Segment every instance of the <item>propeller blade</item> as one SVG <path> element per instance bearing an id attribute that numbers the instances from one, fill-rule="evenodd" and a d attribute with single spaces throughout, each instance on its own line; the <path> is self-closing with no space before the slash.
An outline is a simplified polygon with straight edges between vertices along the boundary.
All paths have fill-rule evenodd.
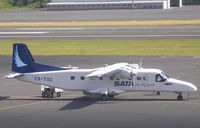
<path id="1" fill-rule="evenodd" d="M 139 69 L 142 68 L 142 58 L 141 58 L 138 65 L 139 65 Z"/>

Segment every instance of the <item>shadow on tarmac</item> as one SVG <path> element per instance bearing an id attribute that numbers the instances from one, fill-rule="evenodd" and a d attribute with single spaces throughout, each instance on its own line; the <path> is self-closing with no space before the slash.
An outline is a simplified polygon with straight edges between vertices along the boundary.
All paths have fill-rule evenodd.
<path id="1" fill-rule="evenodd" d="M 81 109 L 92 105 L 98 103 L 98 100 L 90 99 L 84 96 L 85 97 L 81 97 L 73 100 L 72 101 L 61 108 L 60 107 L 59 111 L 65 110 L 68 110 Z"/>
<path id="2" fill-rule="evenodd" d="M 0 101 L 5 100 L 11 97 L 7 96 L 0 96 Z"/>
<path id="3" fill-rule="evenodd" d="M 164 101 L 169 102 L 167 101 L 176 102 L 178 101 L 175 99 L 144 99 L 135 99 L 119 98 L 114 98 L 108 101 L 101 101 L 101 100 L 97 98 L 93 98 L 85 96 L 74 98 L 50 98 L 52 99 L 44 98 L 40 97 L 42 96 L 37 96 L 30 98 L 14 98 L 10 97 L 0 96 L 0 101 L 5 100 L 10 100 L 10 101 L 14 100 L 18 101 L 17 100 L 21 101 L 20 100 L 37 101 L 70 101 L 72 102 L 68 103 L 59 109 L 59 111 L 67 110 L 71 110 L 80 109 L 90 106 L 94 104 L 111 104 L 115 102 L 116 101 L 124 102 L 127 101 L 132 102 L 130 101 L 139 102 L 152 102 L 150 101 L 157 102 Z M 184 101 L 188 101 L 186 100 L 181 100 Z"/>
<path id="4" fill-rule="evenodd" d="M 22 100 L 37 101 L 71 101 L 78 102 L 80 101 L 85 102 L 89 102 L 91 101 L 97 103 L 98 101 L 103 102 L 107 102 L 107 101 L 103 101 L 99 98 L 95 98 L 91 97 L 83 96 L 75 98 L 44 98 L 40 96 L 35 96 L 28 98 L 30 97 L 24 98 L 15 98 L 8 96 L 0 96 L 0 101 L 3 100 Z M 138 98 L 140 99 L 124 98 L 113 98 L 109 100 L 108 101 L 177 101 L 177 99 L 156 99 L 152 98 L 144 99 Z M 191 99 L 200 99 L 198 98 L 188 98 Z"/>

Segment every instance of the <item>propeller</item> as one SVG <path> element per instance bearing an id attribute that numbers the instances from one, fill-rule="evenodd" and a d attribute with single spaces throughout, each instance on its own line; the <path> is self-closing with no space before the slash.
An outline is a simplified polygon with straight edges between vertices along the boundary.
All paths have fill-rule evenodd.
<path id="1" fill-rule="evenodd" d="M 132 78 L 133 77 L 135 73 L 134 72 L 134 62 L 131 67 L 130 78 L 131 80 Z"/>
<path id="2" fill-rule="evenodd" d="M 140 70 L 142 67 L 142 58 L 141 58 L 138 64 Z"/>
<path id="3" fill-rule="evenodd" d="M 130 78 L 131 80 L 134 74 L 133 73 L 133 66 L 132 66 L 130 74 Z"/>

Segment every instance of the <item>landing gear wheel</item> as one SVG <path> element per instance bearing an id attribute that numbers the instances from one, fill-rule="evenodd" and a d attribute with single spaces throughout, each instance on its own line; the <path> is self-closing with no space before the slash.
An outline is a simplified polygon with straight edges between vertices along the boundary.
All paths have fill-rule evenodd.
<path id="1" fill-rule="evenodd" d="M 113 98 L 114 98 L 114 95 L 108 95 L 108 97 Z"/>
<path id="2" fill-rule="evenodd" d="M 48 94 L 47 95 L 48 98 L 53 98 L 53 93 L 50 93 Z"/>
<path id="3" fill-rule="evenodd" d="M 53 98 L 54 94 L 52 92 L 51 94 L 51 98 Z"/>
<path id="4" fill-rule="evenodd" d="M 60 97 L 61 95 L 61 93 L 57 92 L 57 97 Z"/>
<path id="5" fill-rule="evenodd" d="M 178 95 L 177 98 L 177 100 L 183 100 L 183 96 L 182 95 Z"/>
<path id="6" fill-rule="evenodd" d="M 42 94 L 42 97 L 45 97 L 45 92 L 42 92 L 41 96 Z"/>
<path id="7" fill-rule="evenodd" d="M 103 94 L 101 98 L 103 101 L 106 101 L 110 98 L 105 94 Z"/>

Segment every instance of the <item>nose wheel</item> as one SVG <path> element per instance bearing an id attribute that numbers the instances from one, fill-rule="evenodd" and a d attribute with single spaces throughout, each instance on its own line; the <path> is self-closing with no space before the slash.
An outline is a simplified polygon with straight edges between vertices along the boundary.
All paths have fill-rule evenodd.
<path id="1" fill-rule="evenodd" d="M 177 98 L 177 100 L 183 100 L 182 92 L 179 92 Z"/>
<path id="2" fill-rule="evenodd" d="M 109 99 L 108 95 L 104 94 L 101 96 L 101 98 L 103 101 L 107 101 Z"/>

